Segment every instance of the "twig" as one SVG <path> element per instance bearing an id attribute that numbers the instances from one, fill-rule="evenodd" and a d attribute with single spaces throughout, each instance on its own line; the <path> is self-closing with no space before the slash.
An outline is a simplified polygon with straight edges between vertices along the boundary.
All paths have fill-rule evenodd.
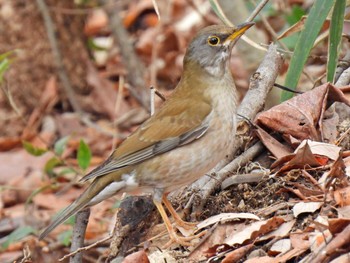
<path id="1" fill-rule="evenodd" d="M 5 95 L 6 98 L 11 107 L 15 112 L 20 119 L 21 119 L 24 124 L 27 124 L 27 122 L 23 116 L 19 108 L 14 100 L 10 90 L 7 83 L 5 84 L 0 85 L 0 87 Z M 6 89 L 5 87 L 6 85 Z"/>
<path id="2" fill-rule="evenodd" d="M 49 42 L 53 53 L 54 61 L 58 74 L 59 78 L 66 93 L 68 99 L 75 112 L 82 114 L 81 107 L 76 99 L 74 91 L 62 60 L 62 55 L 59 48 L 55 34 L 55 27 L 52 19 L 49 13 L 49 10 L 44 0 L 36 0 L 38 6 L 44 21 L 45 26 Z"/>
<path id="3" fill-rule="evenodd" d="M 259 67 L 253 75 L 250 80 L 249 90 L 240 105 L 238 109 L 238 114 L 242 115 L 252 120 L 258 112 L 262 110 L 266 100 L 267 94 L 271 89 L 274 84 L 280 68 L 282 66 L 283 60 L 282 56 L 278 53 L 276 45 L 270 45 L 270 46 L 266 55 Z M 255 99 L 259 97 L 259 100 Z"/>
<path id="4" fill-rule="evenodd" d="M 155 110 L 155 90 L 153 86 L 151 86 L 150 89 L 150 115 L 152 116 L 154 114 Z"/>
<path id="5" fill-rule="evenodd" d="M 149 112 L 149 96 L 146 87 L 147 86 L 144 80 L 145 70 L 143 63 L 139 60 L 133 48 L 133 46 L 130 40 L 127 32 L 124 27 L 117 8 L 104 8 L 108 16 L 113 37 L 116 43 L 118 44 L 123 61 L 127 69 L 127 81 L 133 86 L 129 90 L 133 97 Z M 99 0 L 99 3 L 104 6 L 111 4 L 111 0 Z"/>
<path id="6" fill-rule="evenodd" d="M 324 262 L 328 262 L 329 257 L 330 257 L 335 254 L 340 252 L 341 247 L 345 246 L 345 245 L 349 244 L 350 240 L 350 225 L 347 226 L 347 227 L 330 241 L 322 251 L 318 252 L 314 259 L 310 262 L 313 263 Z"/>
<path id="7" fill-rule="evenodd" d="M 290 52 L 289 48 L 282 42 L 278 40 L 278 36 L 274 29 L 273 29 L 268 21 L 264 15 L 260 13 L 259 15 L 266 29 L 271 35 L 274 41 L 279 43 L 283 48 L 285 50 L 293 54 L 293 52 Z M 261 11 L 262 10 L 260 9 L 266 5 L 268 1 L 269 0 L 263 0 L 256 8 L 253 13 L 247 20 L 250 21 L 254 19 L 249 20 L 257 10 Z M 251 3 L 255 4 L 257 3 L 253 0 L 251 0 Z M 253 18 L 257 15 L 256 13 Z M 261 8 L 260 7 L 261 6 L 262 6 Z"/>
<path id="8" fill-rule="evenodd" d="M 218 12 L 218 15 L 224 24 L 225 24 L 232 27 L 234 26 L 233 24 L 226 16 L 218 2 L 218 0 L 212 0 L 216 7 L 216 11 Z M 242 35 L 241 38 L 244 41 L 248 44 L 257 49 L 266 51 L 266 48 L 263 47 L 256 43 L 248 37 L 246 35 Z M 246 22 L 250 22 L 248 19 Z"/>
<path id="9" fill-rule="evenodd" d="M 340 137 L 336 142 L 335 145 L 339 145 L 343 140 L 349 136 L 350 130 L 350 126 Z"/>
<path id="10" fill-rule="evenodd" d="M 117 98 L 115 104 L 114 112 L 115 116 L 116 116 L 121 107 L 122 100 L 123 96 L 124 82 L 124 78 L 123 76 L 119 76 L 119 80 L 118 93 Z M 116 147 L 116 134 L 114 131 L 113 135 L 112 148 L 112 152 Z M 114 121 L 113 124 L 113 130 L 116 131 L 117 124 Z"/>
<path id="11" fill-rule="evenodd" d="M 82 247 L 83 247 L 84 243 L 85 234 L 88 221 L 90 214 L 90 208 L 87 208 L 83 210 L 78 212 L 76 216 L 76 221 L 73 229 L 73 233 L 71 247 L 71 252 L 73 252 Z M 70 259 L 70 263 L 81 263 L 82 261 L 82 253 L 80 252 L 76 252 Z"/>
<path id="12" fill-rule="evenodd" d="M 216 173 L 215 177 L 211 178 L 203 187 L 202 193 L 200 194 L 201 200 L 204 200 L 205 202 L 202 201 L 199 206 L 196 207 L 196 211 L 202 211 L 206 201 L 209 197 L 212 192 L 220 186 L 222 182 L 226 179 L 228 175 L 232 174 L 232 171 L 236 170 L 241 166 L 246 164 L 253 159 L 260 153 L 265 149 L 262 143 L 260 141 L 247 150 L 243 152 L 243 153 L 228 164 L 218 172 Z"/>
<path id="13" fill-rule="evenodd" d="M 253 21 L 253 20 L 260 12 L 267 3 L 270 0 L 262 0 L 256 7 L 254 11 L 252 13 L 247 19 L 246 21 L 249 22 Z"/>
<path id="14" fill-rule="evenodd" d="M 122 4 L 119 0 L 118 2 L 112 3 L 109 5 L 103 6 L 99 6 L 87 8 L 73 8 L 75 9 L 70 8 L 66 8 L 54 6 L 49 5 L 48 8 L 52 11 L 56 13 L 60 13 L 66 15 L 86 15 L 91 13 L 96 10 L 98 10 L 102 8 L 114 8 L 114 6 L 118 6 Z"/>
<path id="15" fill-rule="evenodd" d="M 154 87 L 155 93 L 156 95 L 164 101 L 166 101 L 166 97 L 158 90 L 155 88 Z"/>
<path id="16" fill-rule="evenodd" d="M 63 261 L 68 258 L 75 255 L 75 254 L 79 253 L 83 251 L 86 251 L 90 249 L 111 239 L 112 237 L 112 235 L 110 235 L 89 245 L 84 247 L 80 247 L 76 250 L 70 253 L 59 259 L 60 262 Z"/>
<path id="17" fill-rule="evenodd" d="M 84 124 L 95 129 L 100 132 L 107 135 L 112 135 L 100 127 L 92 122 L 86 114 L 82 110 L 77 100 L 71 83 L 68 76 L 66 69 L 62 60 L 62 54 L 61 54 L 57 40 L 55 36 L 55 27 L 52 19 L 50 15 L 48 7 L 45 2 L 45 0 L 36 0 L 38 6 L 43 18 L 48 38 L 52 50 L 54 61 L 58 74 L 60 80 L 64 89 L 68 99 L 73 109 L 79 116 Z"/>
<path id="18" fill-rule="evenodd" d="M 155 95 L 156 95 L 164 101 L 166 101 L 166 99 L 164 95 L 162 93 L 152 86 L 150 88 L 150 115 L 152 116 L 154 114 L 155 110 Z"/>
<path id="19" fill-rule="evenodd" d="M 346 54 L 342 60 L 340 62 L 336 70 L 334 81 L 336 84 L 336 86 L 348 85 L 349 83 L 349 71 L 347 74 L 343 74 L 346 70 L 347 72 L 350 66 L 350 51 L 348 50 Z M 345 81 L 342 79 L 343 75 L 347 75 L 347 81 Z"/>

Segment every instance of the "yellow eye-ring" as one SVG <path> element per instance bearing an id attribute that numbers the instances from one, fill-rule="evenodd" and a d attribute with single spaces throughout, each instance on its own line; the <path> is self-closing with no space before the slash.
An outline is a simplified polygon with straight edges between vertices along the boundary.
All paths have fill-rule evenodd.
<path id="1" fill-rule="evenodd" d="M 207 41 L 209 45 L 214 46 L 218 45 L 220 43 L 220 39 L 216 36 L 210 36 Z"/>

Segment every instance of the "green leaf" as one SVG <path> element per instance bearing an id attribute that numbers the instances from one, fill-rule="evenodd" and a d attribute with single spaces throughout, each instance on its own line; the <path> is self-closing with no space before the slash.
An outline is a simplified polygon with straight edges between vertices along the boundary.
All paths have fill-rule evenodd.
<path id="1" fill-rule="evenodd" d="M 107 49 L 103 47 L 102 47 L 97 44 L 96 43 L 93 38 L 88 38 L 87 45 L 88 43 L 88 47 L 90 50 L 97 51 L 106 51 Z"/>
<path id="2" fill-rule="evenodd" d="M 306 20 L 304 29 L 302 31 L 295 47 L 293 55 L 291 59 L 285 82 L 285 86 L 292 89 L 295 89 L 297 85 L 303 69 L 305 63 L 321 28 L 330 10 L 334 3 L 334 1 L 328 0 L 316 0 L 314 3 Z M 282 101 L 289 99 L 294 95 L 289 92 L 283 91 L 281 97 Z"/>
<path id="3" fill-rule="evenodd" d="M 9 68 L 10 64 L 11 63 L 13 59 L 12 58 L 15 53 L 16 50 L 12 51 L 11 51 L 1 54 L 0 55 L 0 81 L 1 83 L 3 79 L 3 75 L 8 68 Z"/>
<path id="4" fill-rule="evenodd" d="M 61 159 L 60 161 L 57 157 L 53 157 L 47 161 L 45 165 L 44 170 L 48 175 L 53 176 L 55 175 L 54 171 L 52 170 L 56 167 L 62 164 Z"/>
<path id="5" fill-rule="evenodd" d="M 291 12 L 291 13 L 285 16 L 286 20 L 289 25 L 293 25 L 299 21 L 305 14 L 305 12 L 301 7 L 297 5 L 293 5 Z"/>
<path id="6" fill-rule="evenodd" d="M 91 153 L 90 149 L 86 143 L 82 140 L 80 140 L 77 156 L 78 164 L 81 169 L 85 170 L 89 166 L 91 159 Z"/>
<path id="7" fill-rule="evenodd" d="M 30 142 L 24 141 L 22 143 L 25 150 L 29 153 L 34 156 L 40 156 L 47 152 L 47 150 L 45 149 L 40 148 L 33 146 Z"/>
<path id="8" fill-rule="evenodd" d="M 340 46 L 342 35 L 344 19 L 344 14 L 345 10 L 346 2 L 345 0 L 336 0 L 332 14 L 330 26 L 330 31 L 328 47 L 328 51 L 327 72 L 327 82 L 333 82 L 336 70 L 339 53 Z"/>
<path id="9" fill-rule="evenodd" d="M 8 59 L 6 58 L 7 59 L 0 60 L 0 80 L 2 79 L 3 75 L 7 69 L 8 69 L 10 64 Z"/>
<path id="10" fill-rule="evenodd" d="M 26 237 L 31 234 L 35 233 L 36 231 L 35 229 L 29 226 L 21 226 L 12 232 L 7 236 L 4 239 L 4 241 L 1 246 L 3 250 L 4 249 L 6 249 L 10 246 L 9 245 L 22 239 Z"/>
<path id="11" fill-rule="evenodd" d="M 71 136 L 66 136 L 62 138 L 57 141 L 54 146 L 54 151 L 56 154 L 60 156 L 66 148 L 67 143 L 70 137 Z"/>
<path id="12" fill-rule="evenodd" d="M 122 200 L 116 200 L 116 201 L 111 208 L 111 209 L 115 209 L 120 207 L 121 201 Z"/>
<path id="13" fill-rule="evenodd" d="M 65 168 L 61 170 L 58 174 L 59 176 L 69 174 L 77 174 L 77 172 L 72 168 L 68 168 L 70 167 L 66 168 Z"/>
<path id="14" fill-rule="evenodd" d="M 76 221 L 76 215 L 73 215 L 69 217 L 64 223 L 64 225 L 69 225 L 74 226 L 74 225 Z"/>
<path id="15" fill-rule="evenodd" d="M 45 185 L 45 186 L 35 189 L 30 195 L 27 199 L 25 203 L 25 207 L 26 206 L 30 203 L 31 203 L 32 200 L 36 195 L 49 188 L 51 188 L 51 185 Z"/>
<path id="16" fill-rule="evenodd" d="M 71 242 L 72 236 L 73 231 L 72 230 L 68 230 L 66 231 L 65 231 L 59 234 L 57 238 L 59 242 L 65 246 L 69 246 Z"/>
<path id="17" fill-rule="evenodd" d="M 19 50 L 13 50 L 11 51 L 10 51 L 0 54 L 0 61 L 7 59 L 13 60 L 11 58 L 11 56 L 13 56 L 16 52 L 17 51 Z"/>

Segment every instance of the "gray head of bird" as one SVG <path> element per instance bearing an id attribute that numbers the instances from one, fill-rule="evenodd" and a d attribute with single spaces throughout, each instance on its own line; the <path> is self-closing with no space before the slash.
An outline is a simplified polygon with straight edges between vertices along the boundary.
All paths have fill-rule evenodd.
<path id="1" fill-rule="evenodd" d="M 209 26 L 199 31 L 190 44 L 186 52 L 184 60 L 184 70 L 191 71 L 192 68 L 198 66 L 203 69 L 207 73 L 215 77 L 221 77 L 225 73 L 232 49 L 232 48 L 237 41 L 244 33 L 247 30 L 255 23 L 252 22 L 246 22 L 235 27 L 231 27 L 223 25 L 217 25 Z"/>

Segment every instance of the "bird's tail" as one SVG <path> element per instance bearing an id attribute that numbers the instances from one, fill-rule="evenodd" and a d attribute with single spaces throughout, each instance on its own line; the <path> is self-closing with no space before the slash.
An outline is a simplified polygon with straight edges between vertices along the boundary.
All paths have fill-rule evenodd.
<path id="1" fill-rule="evenodd" d="M 46 236 L 54 229 L 59 225 L 64 222 L 70 217 L 85 208 L 96 204 L 114 195 L 127 184 L 121 180 L 121 171 L 117 171 L 110 174 L 95 179 L 91 184 L 76 200 L 57 215 L 49 225 L 40 233 L 39 238 L 41 240 Z"/>

